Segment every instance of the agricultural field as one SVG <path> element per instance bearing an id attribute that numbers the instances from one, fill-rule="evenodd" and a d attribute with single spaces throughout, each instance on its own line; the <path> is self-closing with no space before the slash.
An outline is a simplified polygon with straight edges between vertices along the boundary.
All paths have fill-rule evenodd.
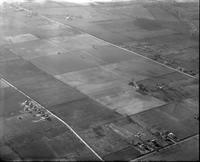
<path id="1" fill-rule="evenodd" d="M 132 161 L 145 160 L 162 161 L 179 160 L 198 161 L 199 139 L 199 60 L 199 45 L 197 36 L 198 12 L 196 2 L 146 1 L 129 1 L 97 2 L 85 4 L 69 3 L 70 2 L 48 0 L 43 3 L 28 1 L 17 3 L 3 3 L 0 7 L 0 150 L 0 160 L 30 160 L 99 161 L 127 160 Z"/>

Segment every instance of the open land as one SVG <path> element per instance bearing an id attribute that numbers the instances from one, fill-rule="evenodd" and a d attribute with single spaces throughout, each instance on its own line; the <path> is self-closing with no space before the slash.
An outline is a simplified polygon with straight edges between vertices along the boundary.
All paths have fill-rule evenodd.
<path id="1" fill-rule="evenodd" d="M 128 1 L 124 2 L 116 1 L 108 3 L 97 2 L 84 5 L 60 1 L 46 1 L 42 4 L 27 0 L 21 3 L 3 3 L 0 7 L 0 136 L 0 159 L 5 160 L 66 160 L 70 161 L 101 160 L 163 161 L 177 160 L 198 161 L 199 157 L 199 62 L 198 21 L 198 2 L 152 1 Z M 22 104 L 26 101 L 31 101 L 41 109 L 26 110 Z M 47 114 L 48 118 L 41 117 L 41 111 Z M 171 132 L 175 137 L 167 136 Z"/>

